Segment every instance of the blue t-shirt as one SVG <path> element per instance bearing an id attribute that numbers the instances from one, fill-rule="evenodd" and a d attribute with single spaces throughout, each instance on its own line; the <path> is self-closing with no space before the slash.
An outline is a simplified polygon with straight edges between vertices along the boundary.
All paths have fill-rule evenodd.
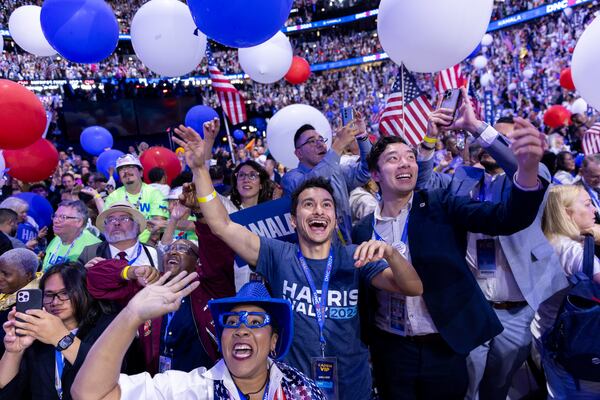
<path id="1" fill-rule="evenodd" d="M 353 255 L 356 245 L 342 246 L 334 243 L 333 248 L 334 261 L 329 286 L 324 334 L 326 341 L 325 355 L 329 357 L 337 357 L 340 399 L 349 400 L 362 400 L 370 398 L 372 386 L 368 350 L 360 338 L 360 327 L 358 311 L 358 293 L 360 280 L 370 281 L 378 274 L 388 267 L 385 261 L 368 264 L 360 269 L 354 267 Z M 310 287 L 297 258 L 298 245 L 268 238 L 260 237 L 260 250 L 256 270 L 268 280 L 274 297 L 287 299 L 291 302 L 294 315 L 294 339 L 286 361 L 306 374 L 312 376 L 311 359 L 321 356 L 318 325 L 313 306 Z M 317 290 L 321 291 L 327 260 L 315 260 L 307 259 Z"/>

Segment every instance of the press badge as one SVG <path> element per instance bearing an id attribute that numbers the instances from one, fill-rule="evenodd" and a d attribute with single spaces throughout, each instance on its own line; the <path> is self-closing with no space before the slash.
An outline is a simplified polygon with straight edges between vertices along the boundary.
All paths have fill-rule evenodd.
<path id="1" fill-rule="evenodd" d="M 494 276 L 496 271 L 495 248 L 495 239 L 480 239 L 476 241 L 477 264 L 478 268 L 478 277 L 483 278 L 489 278 Z"/>
<path id="2" fill-rule="evenodd" d="M 312 359 L 312 365 L 313 379 L 319 388 L 326 396 L 328 400 L 338 400 L 338 387 L 337 364 L 337 357 L 317 357 Z"/>
<path id="3" fill-rule="evenodd" d="M 172 369 L 172 359 L 169 357 L 160 355 L 159 360 L 159 373 L 163 373 Z"/>

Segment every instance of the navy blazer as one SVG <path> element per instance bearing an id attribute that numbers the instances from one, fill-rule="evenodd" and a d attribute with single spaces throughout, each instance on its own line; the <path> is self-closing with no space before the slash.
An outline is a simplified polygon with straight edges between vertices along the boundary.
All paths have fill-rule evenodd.
<path id="1" fill-rule="evenodd" d="M 487 302 L 466 262 L 467 232 L 482 233 L 495 236 L 512 234 L 532 224 L 544 196 L 545 188 L 527 193 L 510 184 L 510 195 L 506 202 L 494 204 L 488 202 L 482 203 L 465 196 L 455 196 L 444 190 L 415 191 L 409 217 L 408 238 L 411 261 L 422 281 L 424 289 L 423 298 L 435 325 L 442 337 L 455 352 L 466 355 L 473 349 L 499 334 L 503 328 L 495 313 Z M 358 243 L 371 239 L 373 231 L 373 213 L 357 223 L 353 232 L 353 242 Z M 367 324 L 364 329 L 374 326 L 372 307 L 373 296 L 361 296 L 361 317 Z M 372 310 L 365 310 L 365 305 Z"/>

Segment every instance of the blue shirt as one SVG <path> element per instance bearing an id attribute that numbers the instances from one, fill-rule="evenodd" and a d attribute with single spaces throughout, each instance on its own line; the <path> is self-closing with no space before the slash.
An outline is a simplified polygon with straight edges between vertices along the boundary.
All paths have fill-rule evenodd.
<path id="1" fill-rule="evenodd" d="M 189 372 L 196 368 L 201 367 L 211 368 L 214 364 L 204 349 L 198 334 L 191 307 L 190 297 L 188 296 L 183 299 L 179 310 L 175 312 L 169 325 L 168 322 L 168 315 L 164 315 L 161 326 L 161 330 L 160 355 L 171 357 L 171 369 Z"/>
<path id="2" fill-rule="evenodd" d="M 325 356 L 337 357 L 340 399 L 349 400 L 362 400 L 370 398 L 372 386 L 368 350 L 360 338 L 360 327 L 358 311 L 358 290 L 361 279 L 369 282 L 389 265 L 383 261 L 368 264 L 360 269 L 354 267 L 353 253 L 357 245 L 342 246 L 334 243 L 333 248 L 334 261 L 329 285 L 324 333 L 326 341 Z M 306 374 L 312 376 L 311 358 L 321 356 L 318 325 L 313 306 L 310 287 L 297 258 L 297 244 L 261 237 L 259 258 L 255 269 L 269 281 L 273 297 L 288 299 L 292 305 L 294 316 L 294 336 L 292 345 L 286 361 Z M 319 260 L 306 259 L 318 292 L 322 286 L 327 259 Z"/>

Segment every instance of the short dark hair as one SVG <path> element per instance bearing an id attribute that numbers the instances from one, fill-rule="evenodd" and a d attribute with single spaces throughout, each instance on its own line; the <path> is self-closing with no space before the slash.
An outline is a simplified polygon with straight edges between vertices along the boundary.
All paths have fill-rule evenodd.
<path id="1" fill-rule="evenodd" d="M 107 183 L 108 181 L 107 177 L 103 174 L 100 172 L 94 172 L 94 173 L 90 175 L 93 177 L 95 182 L 100 182 Z"/>
<path id="2" fill-rule="evenodd" d="M 378 162 L 381 155 L 386 149 L 388 145 L 398 143 L 404 144 L 410 147 L 414 154 L 417 155 L 416 149 L 408 144 L 404 139 L 398 136 L 385 136 L 379 138 L 375 143 L 367 156 L 367 164 L 370 171 L 378 171 Z"/>
<path id="3" fill-rule="evenodd" d="M 65 177 L 68 176 L 72 178 L 74 181 L 75 179 L 75 178 L 74 174 L 70 173 L 71 172 L 67 172 L 63 174 L 62 173 L 61 180 Z"/>
<path id="4" fill-rule="evenodd" d="M 294 145 L 297 149 L 298 142 L 299 140 L 301 135 L 305 132 L 311 130 L 316 130 L 313 125 L 308 124 L 304 124 L 297 130 L 294 136 Z"/>
<path id="5" fill-rule="evenodd" d="M 331 196 L 333 200 L 334 207 L 337 211 L 337 206 L 334 194 L 333 188 L 329 180 L 323 177 L 315 177 L 304 181 L 292 194 L 291 215 L 296 216 L 296 210 L 298 205 L 298 201 L 300 194 L 304 191 L 308 189 L 314 188 L 318 188 L 326 190 Z"/>
<path id="6" fill-rule="evenodd" d="M 166 176 L 165 170 L 159 167 L 155 167 L 151 169 L 150 169 L 148 173 L 148 178 L 151 183 L 156 183 L 160 182 L 161 179 Z"/>
<path id="7" fill-rule="evenodd" d="M 230 200 L 236 207 L 240 208 L 242 203 L 241 196 L 237 188 L 237 178 L 236 174 L 240 171 L 242 167 L 247 166 L 253 169 L 258 173 L 261 187 L 258 196 L 258 204 L 268 201 L 272 199 L 272 188 L 266 184 L 270 179 L 265 169 L 258 163 L 252 160 L 246 160 L 238 165 L 235 169 L 231 177 L 231 189 Z"/>
<path id="8" fill-rule="evenodd" d="M 43 183 L 34 183 L 29 187 L 29 191 L 32 191 L 36 189 L 43 189 L 47 191 L 48 191 L 47 186 Z"/>
<path id="9" fill-rule="evenodd" d="M 501 124 L 499 123 L 510 124 L 514 124 L 514 120 L 513 116 L 508 115 L 510 116 L 505 116 L 501 117 L 497 120 L 496 120 L 495 124 Z"/>
<path id="10" fill-rule="evenodd" d="M 4 224 L 8 222 L 12 222 L 17 220 L 18 219 L 18 215 L 14 210 L 6 208 L 0 208 L 0 224 Z"/>

